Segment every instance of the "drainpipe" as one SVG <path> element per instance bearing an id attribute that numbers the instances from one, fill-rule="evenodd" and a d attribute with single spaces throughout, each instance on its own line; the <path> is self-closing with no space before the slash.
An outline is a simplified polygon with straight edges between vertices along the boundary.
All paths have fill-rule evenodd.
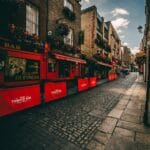
<path id="1" fill-rule="evenodd" d="M 46 8 L 47 6 L 46 11 L 46 38 L 47 40 L 48 28 L 48 20 L 49 18 L 48 11 L 49 5 L 48 7 L 49 2 L 48 1 L 50 0 L 46 0 Z"/>

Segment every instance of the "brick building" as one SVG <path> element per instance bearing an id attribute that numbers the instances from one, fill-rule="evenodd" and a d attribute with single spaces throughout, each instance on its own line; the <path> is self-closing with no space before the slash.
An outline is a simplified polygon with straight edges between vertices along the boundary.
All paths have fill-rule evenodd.
<path id="1" fill-rule="evenodd" d="M 110 51 L 110 47 L 108 45 L 108 27 L 106 23 L 104 22 L 104 18 L 100 16 L 97 10 L 96 6 L 92 6 L 88 8 L 87 8 L 82 11 L 81 20 L 81 28 L 84 33 L 84 40 L 81 46 L 81 51 L 89 57 L 93 57 L 92 56 L 98 53 L 104 53 L 108 54 Z"/>
<path id="2" fill-rule="evenodd" d="M 128 66 L 129 67 L 131 63 L 131 53 L 130 48 L 129 48 L 126 46 L 122 46 L 121 49 L 122 49 L 121 53 L 121 57 L 122 65 L 124 66 Z"/>
<path id="3" fill-rule="evenodd" d="M 3 20 L 0 22 L 1 30 L 1 31 L 5 31 L 9 24 L 14 24 L 17 26 L 25 28 L 29 33 L 31 33 L 36 34 L 40 36 L 40 38 L 44 40 L 46 37 L 46 33 L 47 15 L 47 4 L 46 0 L 25 0 L 19 1 L 13 0 L 11 1 L 0 1 L 0 20 Z"/>
<path id="4" fill-rule="evenodd" d="M 69 29 L 69 33 L 68 35 L 64 37 L 64 42 L 69 45 L 75 46 L 79 48 L 80 48 L 79 39 L 79 34 L 81 30 L 81 9 L 80 0 L 48 0 L 48 31 L 52 31 L 52 34 L 56 34 L 56 29 L 57 25 L 62 24 L 63 24 L 67 25 Z"/>
<path id="5" fill-rule="evenodd" d="M 109 38 L 108 42 L 111 48 L 111 55 L 115 58 L 120 60 L 121 59 L 120 56 L 120 51 L 121 41 L 118 35 L 111 22 L 110 21 L 105 23 L 108 25 L 109 31 L 108 40 Z"/>

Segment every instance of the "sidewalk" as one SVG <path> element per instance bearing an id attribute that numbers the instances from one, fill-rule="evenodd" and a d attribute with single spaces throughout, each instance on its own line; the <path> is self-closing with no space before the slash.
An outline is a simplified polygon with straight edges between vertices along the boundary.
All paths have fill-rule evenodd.
<path id="1" fill-rule="evenodd" d="M 146 92 L 145 94 L 146 88 L 145 90 L 145 85 L 141 76 L 138 76 L 136 82 L 132 85 L 130 89 L 124 93 L 124 96 L 111 112 L 108 115 L 101 125 L 96 133 L 94 137 L 94 140 L 90 143 L 89 144 L 87 148 L 90 150 L 120 150 L 149 150 L 150 148 L 150 128 L 145 127 L 143 124 L 143 118 L 145 102 L 146 98 L 145 97 Z"/>

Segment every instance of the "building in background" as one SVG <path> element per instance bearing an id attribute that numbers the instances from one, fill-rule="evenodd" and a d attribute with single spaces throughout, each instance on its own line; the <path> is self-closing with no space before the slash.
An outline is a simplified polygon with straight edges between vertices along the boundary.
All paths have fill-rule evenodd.
<path id="1" fill-rule="evenodd" d="M 121 49 L 121 59 L 122 65 L 126 67 L 130 67 L 131 61 L 131 55 L 132 57 L 131 52 L 130 48 L 129 48 L 126 46 L 122 46 Z"/>
<path id="2" fill-rule="evenodd" d="M 121 45 L 121 41 L 118 35 L 111 22 L 110 21 L 105 23 L 108 25 L 109 30 L 108 34 L 109 32 L 108 37 L 108 42 L 110 46 L 111 50 L 111 56 L 116 59 L 119 60 L 121 60 L 121 50 L 120 49 Z"/>
<path id="3" fill-rule="evenodd" d="M 81 47 L 82 53 L 86 54 L 88 57 L 92 57 L 94 55 L 98 53 L 100 53 L 104 55 L 109 55 L 110 51 L 111 53 L 110 47 L 108 44 L 108 40 L 109 30 L 108 25 L 104 22 L 104 18 L 100 16 L 100 15 L 97 10 L 96 6 L 92 6 L 83 10 L 82 9 L 81 22 L 81 28 L 84 34 L 84 39 L 82 45 L 81 43 Z"/>

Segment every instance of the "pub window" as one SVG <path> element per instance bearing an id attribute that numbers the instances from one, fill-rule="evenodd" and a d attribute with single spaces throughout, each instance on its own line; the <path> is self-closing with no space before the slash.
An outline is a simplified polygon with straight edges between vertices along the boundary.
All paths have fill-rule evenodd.
<path id="1" fill-rule="evenodd" d="M 39 61 L 31 60 L 20 58 L 12 57 L 8 57 L 7 64 L 8 64 L 5 69 L 5 81 L 11 81 L 9 82 L 18 81 L 35 80 L 41 79 L 40 78 L 40 65 Z"/>
<path id="2" fill-rule="evenodd" d="M 4 70 L 5 64 L 5 60 L 6 54 L 2 51 L 0 51 L 0 72 L 3 72 Z"/>
<path id="3" fill-rule="evenodd" d="M 79 44 L 84 44 L 84 40 L 85 34 L 84 36 L 84 31 L 80 31 L 79 34 Z"/>
<path id="4" fill-rule="evenodd" d="M 39 24 L 39 13 L 38 9 L 34 6 L 30 4 L 27 4 L 26 7 L 26 31 L 27 31 L 32 34 L 37 34 L 38 36 L 39 28 L 38 30 Z"/>
<path id="5" fill-rule="evenodd" d="M 69 34 L 68 35 L 64 37 L 64 43 L 69 45 L 73 45 L 73 31 L 70 27 L 69 32 Z"/>
<path id="6" fill-rule="evenodd" d="M 65 7 L 69 8 L 73 13 L 73 6 L 68 0 L 64 0 L 64 7 Z"/>
<path id="7" fill-rule="evenodd" d="M 55 72 L 56 70 L 56 61 L 52 59 L 49 58 L 48 61 L 48 71 L 51 72 Z"/>
<path id="8" fill-rule="evenodd" d="M 70 70 L 71 66 L 70 62 L 64 61 L 59 61 L 59 76 L 60 78 L 69 77 L 70 73 Z"/>

